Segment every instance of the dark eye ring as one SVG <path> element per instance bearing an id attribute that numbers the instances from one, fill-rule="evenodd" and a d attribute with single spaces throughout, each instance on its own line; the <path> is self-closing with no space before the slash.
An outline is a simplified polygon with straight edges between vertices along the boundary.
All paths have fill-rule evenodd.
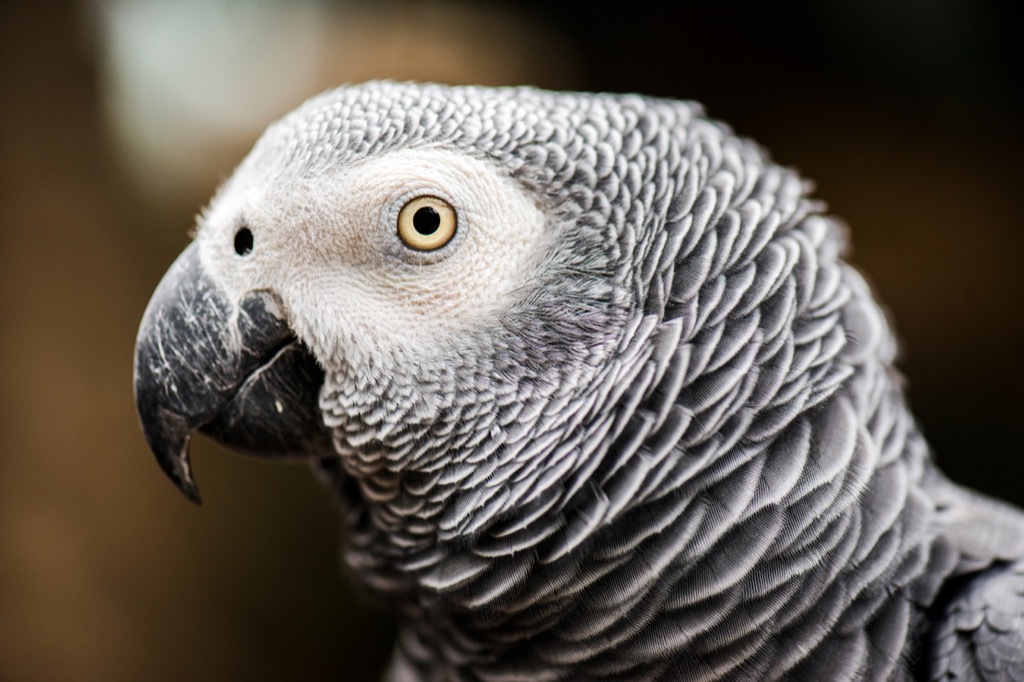
<path id="1" fill-rule="evenodd" d="M 245 256 L 252 252 L 254 244 L 254 239 L 253 234 L 249 228 L 243 226 L 235 233 L 234 240 L 234 249 L 237 255 L 241 256 Z"/>

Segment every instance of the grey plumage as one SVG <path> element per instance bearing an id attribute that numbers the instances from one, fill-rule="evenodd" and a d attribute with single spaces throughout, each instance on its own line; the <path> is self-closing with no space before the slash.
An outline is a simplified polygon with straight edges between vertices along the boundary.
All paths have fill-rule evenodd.
<path id="1" fill-rule="evenodd" d="M 256 289 L 317 362 L 320 417 L 333 438 L 333 450 L 313 436 L 297 440 L 342 501 L 348 527 L 346 559 L 357 579 L 398 609 L 401 624 L 391 679 L 563 680 L 588 679 L 706 680 L 711 679 L 1017 679 L 1024 676 L 1024 518 L 1019 511 L 957 487 L 941 477 L 903 399 L 892 332 L 862 278 L 841 260 L 846 237 L 796 173 L 773 164 L 759 148 L 705 117 L 696 104 L 627 96 L 550 93 L 527 88 L 495 89 L 375 83 L 326 92 L 270 128 L 212 203 L 193 254 L 227 292 Z M 324 196 L 339 174 L 405 150 L 436 150 L 473 160 L 528 198 L 544 220 L 542 233 L 492 308 L 462 316 L 437 311 L 447 327 L 397 328 L 321 295 L 302 282 L 307 268 L 352 269 L 371 289 L 379 276 L 412 282 L 474 239 L 460 232 L 441 255 L 410 253 L 394 238 L 380 254 L 351 266 L 340 261 L 323 218 L 346 213 L 348 197 Z M 140 332 L 136 369 L 140 411 L 148 433 L 166 433 L 166 405 L 176 409 L 174 445 L 150 444 L 180 485 L 192 485 L 186 461 L 188 430 L 202 426 L 230 444 L 239 425 L 209 427 L 209 405 L 191 411 L 168 398 L 167 378 L 186 374 L 156 348 L 161 321 L 181 297 L 155 296 Z M 231 273 L 230 237 L 244 223 L 256 236 L 254 249 L 309 249 L 279 272 L 254 260 L 244 277 Z M 315 313 L 331 305 L 356 322 L 334 334 Z M 405 343 L 402 331 L 427 337 L 429 344 Z"/>

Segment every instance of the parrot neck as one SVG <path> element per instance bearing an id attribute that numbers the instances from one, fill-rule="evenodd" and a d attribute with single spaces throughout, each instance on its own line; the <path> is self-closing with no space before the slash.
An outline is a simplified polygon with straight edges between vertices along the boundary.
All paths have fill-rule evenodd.
<path id="1" fill-rule="evenodd" d="M 601 524 L 592 523 L 613 499 L 606 488 L 586 485 L 568 508 L 538 508 L 515 529 L 506 524 L 461 545 L 440 542 L 430 550 L 427 570 L 386 558 L 397 550 L 379 551 L 394 536 L 380 531 L 373 511 L 351 479 L 343 478 L 349 505 L 348 561 L 366 582 L 398 605 L 403 622 L 390 678 L 537 679 L 557 669 L 564 679 L 623 679 L 642 674 L 645 679 L 775 678 L 796 670 L 809 671 L 807 679 L 832 679 L 826 662 L 840 654 L 886 676 L 898 665 L 916 617 L 914 604 L 930 601 L 919 579 L 932 561 L 931 509 L 919 487 L 929 465 L 927 448 L 903 403 L 898 377 L 870 353 L 865 361 L 851 365 L 847 379 L 821 403 L 794 416 L 776 437 L 755 445 L 742 439 L 715 463 L 674 482 L 667 494 L 651 494 Z"/>
<path id="2" fill-rule="evenodd" d="M 928 453 L 885 370 L 861 367 L 839 393 L 812 412 L 801 415 L 768 447 L 738 454 L 728 466 L 712 468 L 669 495 L 634 508 L 595 532 L 570 554 L 553 559 L 533 548 L 490 556 L 485 545 L 447 550 L 441 565 L 449 568 L 450 583 L 392 575 L 391 589 L 398 588 L 403 622 L 391 679 L 458 679 L 539 679 L 557 669 L 562 679 L 720 679 L 731 675 L 747 679 L 774 679 L 798 669 L 805 679 L 833 679 L 828 660 L 854 660 L 873 679 L 887 677 L 898 664 L 917 616 L 914 603 L 929 603 L 935 588 L 918 584 L 933 558 L 928 520 L 932 512 L 919 488 Z"/>

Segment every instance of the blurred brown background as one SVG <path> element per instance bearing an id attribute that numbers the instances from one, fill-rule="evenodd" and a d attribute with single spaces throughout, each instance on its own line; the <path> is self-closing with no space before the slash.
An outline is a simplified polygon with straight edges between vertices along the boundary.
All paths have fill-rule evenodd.
<path id="1" fill-rule="evenodd" d="M 0 680 L 375 679 L 388 652 L 388 617 L 365 606 L 337 572 L 340 530 L 333 503 L 303 467 L 272 465 L 227 455 L 200 438 L 193 457 L 206 504 L 194 509 L 162 478 L 137 429 L 131 391 L 132 352 L 137 323 L 156 283 L 187 239 L 194 215 L 267 123 L 316 91 L 347 80 L 386 77 L 640 92 L 693 99 L 817 181 L 818 193 L 853 229 L 854 256 L 891 309 L 904 344 L 911 401 L 945 471 L 967 484 L 1024 504 L 1024 449 L 1018 434 L 1024 402 L 1024 271 L 1020 264 L 1024 228 L 1021 22 L 1010 0 L 854 1 L 682 5 L 672 10 L 642 1 L 613 6 L 579 2 L 206 2 L 99 0 L 86 3 L 6 3 L 0 11 L 0 572 Z"/>

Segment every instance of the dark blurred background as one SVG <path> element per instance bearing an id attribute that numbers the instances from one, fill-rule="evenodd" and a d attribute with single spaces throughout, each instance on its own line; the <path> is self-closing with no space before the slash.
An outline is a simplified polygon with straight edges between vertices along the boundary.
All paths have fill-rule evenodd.
<path id="1" fill-rule="evenodd" d="M 268 122 L 329 85 L 377 77 L 638 92 L 694 99 L 816 181 L 819 195 L 853 228 L 853 256 L 893 313 L 903 344 L 910 399 L 945 471 L 964 483 L 1023 504 L 1024 449 L 1018 434 L 1024 402 L 1024 271 L 1020 264 L 1024 221 L 1022 25 L 1011 0 L 841 0 L 833 2 L 696 3 L 490 2 L 195 2 L 98 0 L 78 3 L 5 3 L 0 10 L 0 603 L 0 680 L 375 679 L 390 647 L 388 617 L 365 606 L 338 573 L 341 531 L 333 503 L 305 468 L 243 460 L 199 439 L 193 457 L 207 503 L 193 508 L 164 480 L 145 447 L 134 416 L 131 383 L 132 351 L 138 320 L 158 279 L 187 240 L 194 215 Z"/>

